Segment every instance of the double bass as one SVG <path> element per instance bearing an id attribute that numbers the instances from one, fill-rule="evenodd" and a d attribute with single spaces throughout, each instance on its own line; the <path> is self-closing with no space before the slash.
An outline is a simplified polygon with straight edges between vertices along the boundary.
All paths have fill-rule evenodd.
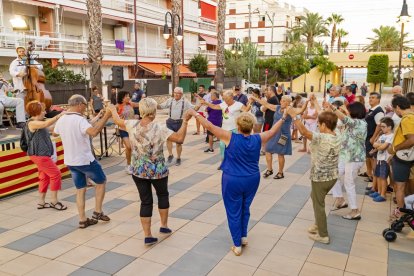
<path id="1" fill-rule="evenodd" d="M 24 61 L 24 66 L 26 66 L 26 76 L 23 77 L 23 82 L 25 89 L 26 93 L 24 101 L 26 106 L 28 102 L 35 100 L 45 104 L 46 109 L 46 113 L 48 114 L 52 105 L 52 98 L 51 94 L 45 87 L 45 82 L 46 80 L 44 72 L 38 68 L 36 59 L 36 55 L 33 53 L 35 49 L 33 42 L 29 41 L 28 44 L 29 45 L 27 49 L 26 58 Z"/>

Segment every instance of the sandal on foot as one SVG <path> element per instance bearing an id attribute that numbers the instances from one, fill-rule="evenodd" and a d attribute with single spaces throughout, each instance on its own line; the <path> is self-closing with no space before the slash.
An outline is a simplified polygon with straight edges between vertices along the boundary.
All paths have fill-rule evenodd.
<path id="1" fill-rule="evenodd" d="M 363 177 L 368 177 L 368 174 L 366 172 L 358 174 L 358 176 Z"/>
<path id="2" fill-rule="evenodd" d="M 273 170 L 266 170 L 266 171 L 263 175 L 264 178 L 266 178 L 273 174 Z"/>
<path id="3" fill-rule="evenodd" d="M 39 209 L 51 208 L 50 204 L 49 203 L 45 203 L 41 204 L 39 202 L 37 209 L 41 210 Z"/>
<path id="4" fill-rule="evenodd" d="M 278 172 L 273 179 L 283 179 L 284 178 L 284 174 L 279 172 Z"/>
<path id="5" fill-rule="evenodd" d="M 352 220 L 359 220 L 361 219 L 361 215 L 359 214 L 357 214 L 353 216 L 349 214 L 347 215 L 342 216 L 343 219 Z"/>
<path id="6" fill-rule="evenodd" d="M 242 246 L 247 246 L 248 244 L 248 242 L 247 237 L 242 237 L 242 241 L 241 242 Z"/>
<path id="7" fill-rule="evenodd" d="M 145 237 L 144 242 L 144 243 L 146 246 L 150 246 L 158 242 L 158 238 L 152 237 Z"/>
<path id="8" fill-rule="evenodd" d="M 110 218 L 102 212 L 100 213 L 99 213 L 95 211 L 94 210 L 92 218 L 96 220 L 101 220 L 106 222 L 111 220 L 110 219 Z"/>
<path id="9" fill-rule="evenodd" d="M 166 227 L 160 227 L 159 232 L 163 234 L 171 234 L 172 232 L 172 230 L 170 228 Z"/>
<path id="10" fill-rule="evenodd" d="M 94 219 L 87 218 L 86 221 L 80 221 L 79 224 L 79 228 L 84 229 L 90 226 L 94 225 L 98 223 L 98 221 Z"/>
<path id="11" fill-rule="evenodd" d="M 51 203 L 50 204 L 50 208 L 52 208 L 59 211 L 62 211 L 67 209 L 67 206 L 64 205 L 60 202 L 56 202 L 55 204 Z"/>
<path id="12" fill-rule="evenodd" d="M 349 205 L 345 202 L 342 203 L 342 204 L 338 206 L 336 205 L 335 204 L 331 210 L 332 211 L 336 211 L 341 209 L 349 207 L 347 206 Z"/>
<path id="13" fill-rule="evenodd" d="M 231 250 L 235 255 L 236 256 L 240 256 L 242 254 L 241 247 L 232 246 L 231 249 Z"/>

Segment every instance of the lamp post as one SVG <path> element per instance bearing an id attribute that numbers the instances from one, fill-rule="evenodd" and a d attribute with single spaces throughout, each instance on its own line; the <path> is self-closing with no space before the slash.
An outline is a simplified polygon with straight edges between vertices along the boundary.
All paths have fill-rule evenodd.
<path id="1" fill-rule="evenodd" d="M 400 16 L 399 17 L 398 23 L 402 24 L 401 25 L 400 43 L 399 56 L 398 73 L 397 71 L 398 84 L 400 84 L 401 78 L 401 69 L 402 57 L 404 34 L 404 27 L 405 23 L 408 23 L 410 19 L 410 17 L 408 13 L 408 6 L 406 2 L 406 0 L 404 0 Z"/>
<path id="2" fill-rule="evenodd" d="M 231 53 L 237 57 L 237 56 L 242 54 L 241 45 L 240 39 L 236 39 L 232 44 Z M 236 81 L 235 85 L 238 85 L 238 69 L 236 72 Z"/>
<path id="3" fill-rule="evenodd" d="M 176 37 L 179 42 L 183 39 L 183 33 L 181 25 L 181 20 L 179 15 L 170 12 L 166 12 L 165 17 L 165 23 L 164 27 L 163 34 L 164 39 L 169 39 L 171 33 L 173 39 L 171 51 L 171 60 L 172 68 L 171 72 L 172 88 L 174 91 L 174 88 L 178 86 L 178 78 L 179 80 L 178 71 L 178 65 L 176 61 L 175 44 L 175 39 Z M 171 29 L 168 25 L 168 16 L 170 17 L 171 23 Z M 176 25 L 175 19 L 177 18 L 178 20 L 178 25 Z M 177 34 L 175 33 L 175 29 L 177 26 Z"/>

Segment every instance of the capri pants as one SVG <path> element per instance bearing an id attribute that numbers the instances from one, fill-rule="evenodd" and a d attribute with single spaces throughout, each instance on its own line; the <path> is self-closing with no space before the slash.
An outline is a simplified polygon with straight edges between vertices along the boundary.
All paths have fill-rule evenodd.
<path id="1" fill-rule="evenodd" d="M 158 209 L 169 209 L 169 203 L 168 180 L 168 176 L 164 178 L 160 179 L 147 179 L 139 178 L 133 175 L 133 179 L 138 189 L 139 195 L 141 202 L 140 217 L 152 217 L 153 207 L 152 185 L 155 188 L 158 200 Z"/>

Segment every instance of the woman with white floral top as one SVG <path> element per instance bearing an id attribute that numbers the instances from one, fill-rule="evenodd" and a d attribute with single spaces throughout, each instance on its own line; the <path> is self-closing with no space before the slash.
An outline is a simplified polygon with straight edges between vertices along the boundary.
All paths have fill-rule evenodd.
<path id="1" fill-rule="evenodd" d="M 169 195 L 168 190 L 168 169 L 164 157 L 163 146 L 166 141 L 170 141 L 176 143 L 183 143 L 186 135 L 188 121 L 191 117 L 187 112 L 184 118 L 183 123 L 180 129 L 176 132 L 168 129 L 164 123 L 154 122 L 157 107 L 157 103 L 154 99 L 148 98 L 144 98 L 139 103 L 139 109 L 142 120 L 125 120 L 121 119 L 116 111 L 115 106 L 111 105 L 110 108 L 114 121 L 120 128 L 124 129 L 128 132 L 132 148 L 132 154 L 131 165 L 133 174 L 133 178 L 138 190 L 141 202 L 141 207 L 140 212 L 141 222 L 145 236 L 144 245 L 153 245 L 159 240 L 151 235 L 151 220 L 153 208 L 152 185 L 155 188 L 158 199 L 158 205 L 161 221 L 160 233 L 165 234 L 171 234 L 172 230 L 168 228 Z"/>

